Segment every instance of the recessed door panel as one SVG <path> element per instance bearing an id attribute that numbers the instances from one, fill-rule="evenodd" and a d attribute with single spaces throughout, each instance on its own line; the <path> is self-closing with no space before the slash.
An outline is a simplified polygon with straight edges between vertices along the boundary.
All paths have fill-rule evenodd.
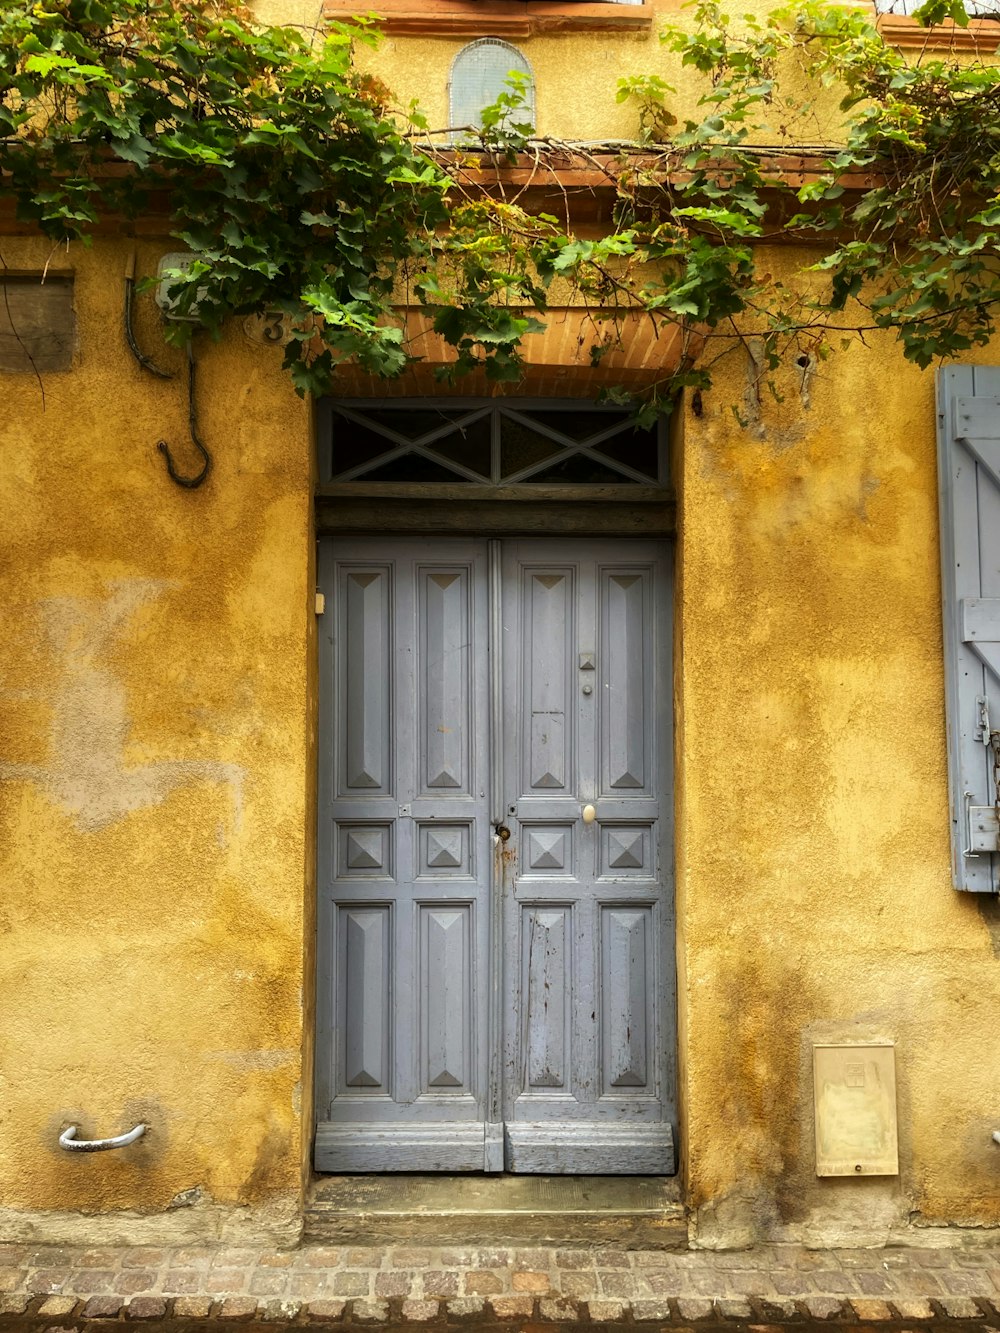
<path id="1" fill-rule="evenodd" d="M 389 1023 L 392 998 L 390 979 L 390 919 L 388 905 L 375 908 L 343 908 L 339 913 L 340 973 L 342 988 L 338 1006 L 342 1014 L 343 1036 L 343 1088 L 388 1091 L 389 1065 Z"/>
<path id="2" fill-rule="evenodd" d="M 390 649 L 390 571 L 386 566 L 343 569 L 339 586 L 340 632 L 338 637 L 341 707 L 338 711 L 338 736 L 340 748 L 338 768 L 339 789 L 343 794 L 387 792 L 390 784 L 391 676 Z"/>
<path id="3" fill-rule="evenodd" d="M 471 709 L 469 642 L 470 638 L 470 595 L 468 570 L 423 568 L 418 573 L 419 606 L 417 615 L 421 630 L 420 657 L 418 667 L 421 702 L 422 762 L 422 794 L 469 794 L 469 748 L 474 724 Z"/>
<path id="4" fill-rule="evenodd" d="M 608 795 L 649 790 L 649 747 L 655 740 L 656 730 L 651 717 L 651 623 L 647 608 L 650 571 L 619 571 L 605 569 L 601 574 L 600 601 L 601 616 L 602 668 L 600 672 L 601 730 L 601 792 Z"/>
<path id="5" fill-rule="evenodd" d="M 564 791 L 570 774 L 574 719 L 569 712 L 571 685 L 571 659 L 574 624 L 573 570 L 526 571 L 524 577 L 524 656 L 522 660 L 524 740 L 522 756 L 525 774 L 524 785 L 530 790 L 548 794 Z"/>
<path id="6" fill-rule="evenodd" d="M 472 949 L 473 904 L 454 904 L 446 907 L 426 905 L 420 908 L 421 965 L 418 991 L 422 1008 L 422 1051 L 423 1093 L 471 1093 L 474 1016 Z"/>
<path id="7" fill-rule="evenodd" d="M 651 909 L 647 907 L 604 906 L 601 910 L 601 939 L 602 1095 L 629 1090 L 650 1089 L 650 1039 L 655 1033 L 655 979 L 653 975 Z"/>
<path id="8" fill-rule="evenodd" d="M 521 915 L 521 992 L 524 1004 L 525 1060 L 523 1083 L 526 1092 L 541 1089 L 561 1089 L 565 1087 L 571 1063 L 570 1049 L 572 1034 L 570 1019 L 572 1009 L 571 908 L 559 907 L 526 909 Z"/>

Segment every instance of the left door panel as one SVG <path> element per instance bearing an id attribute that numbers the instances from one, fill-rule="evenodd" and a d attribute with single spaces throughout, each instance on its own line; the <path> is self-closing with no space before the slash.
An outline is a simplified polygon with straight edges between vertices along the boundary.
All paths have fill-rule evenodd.
<path id="1" fill-rule="evenodd" d="M 488 818 L 488 649 L 487 562 L 485 542 L 352 540 L 322 544 L 319 582 L 327 597 L 320 628 L 319 959 L 316 1168 L 321 1171 L 483 1170 L 487 1087 L 487 975 L 489 935 L 490 833 Z"/>

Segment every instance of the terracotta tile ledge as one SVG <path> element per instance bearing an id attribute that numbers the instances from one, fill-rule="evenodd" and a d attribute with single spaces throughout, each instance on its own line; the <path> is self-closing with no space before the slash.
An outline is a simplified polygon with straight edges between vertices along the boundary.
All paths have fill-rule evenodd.
<path id="1" fill-rule="evenodd" d="M 950 21 L 930 27 L 921 26 L 912 16 L 884 14 L 878 17 L 876 25 L 881 35 L 888 44 L 905 49 L 915 49 L 939 52 L 949 51 L 993 54 L 1000 46 L 1000 22 L 994 20 L 972 19 L 965 29 Z"/>

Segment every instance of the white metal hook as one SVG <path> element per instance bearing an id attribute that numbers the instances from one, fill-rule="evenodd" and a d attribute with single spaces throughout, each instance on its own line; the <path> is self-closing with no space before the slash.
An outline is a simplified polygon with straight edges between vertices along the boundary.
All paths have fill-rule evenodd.
<path id="1" fill-rule="evenodd" d="M 82 1140 L 75 1138 L 79 1126 L 71 1125 L 59 1135 L 59 1146 L 67 1151 L 86 1152 L 103 1151 L 127 1146 L 140 1138 L 148 1127 L 145 1123 L 139 1123 L 131 1131 L 115 1137 L 92 1140 Z"/>

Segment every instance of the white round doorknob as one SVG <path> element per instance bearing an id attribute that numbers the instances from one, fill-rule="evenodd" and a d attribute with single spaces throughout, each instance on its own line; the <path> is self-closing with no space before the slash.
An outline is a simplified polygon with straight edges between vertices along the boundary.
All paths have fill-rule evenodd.
<path id="1" fill-rule="evenodd" d="M 593 823 L 596 819 L 596 809 L 594 805 L 590 804 L 586 804 L 582 810 L 582 816 L 583 822 L 588 824 Z"/>

